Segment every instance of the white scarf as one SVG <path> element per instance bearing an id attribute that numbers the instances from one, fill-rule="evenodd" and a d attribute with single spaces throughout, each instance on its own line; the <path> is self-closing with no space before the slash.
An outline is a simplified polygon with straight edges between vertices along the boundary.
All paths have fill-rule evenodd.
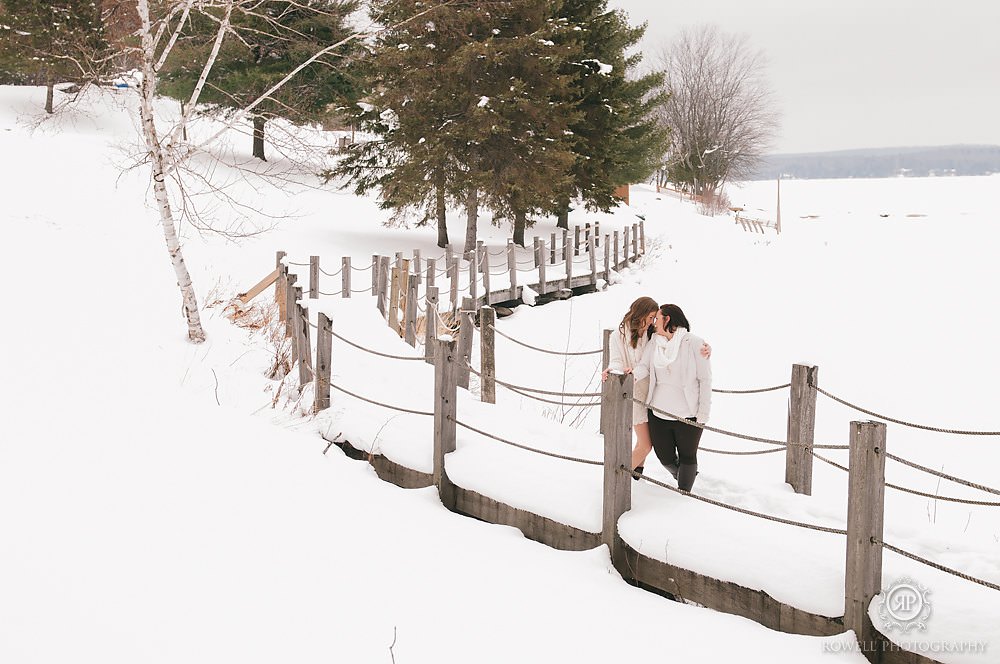
<path id="1" fill-rule="evenodd" d="M 653 360 L 655 368 L 663 369 L 669 367 L 678 357 L 681 342 L 687 334 L 688 330 L 682 327 L 678 327 L 673 334 L 672 338 L 668 339 L 664 336 L 658 334 L 654 336 L 656 345 Z"/>

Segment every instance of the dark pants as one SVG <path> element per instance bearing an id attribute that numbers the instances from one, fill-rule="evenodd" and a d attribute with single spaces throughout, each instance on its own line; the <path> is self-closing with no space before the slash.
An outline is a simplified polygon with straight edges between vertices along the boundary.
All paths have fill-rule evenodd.
<path id="1" fill-rule="evenodd" d="M 662 419 L 648 411 L 649 431 L 654 452 L 659 460 L 678 480 L 678 487 L 683 490 L 690 491 L 697 473 L 697 450 L 703 430 L 680 421 Z"/>

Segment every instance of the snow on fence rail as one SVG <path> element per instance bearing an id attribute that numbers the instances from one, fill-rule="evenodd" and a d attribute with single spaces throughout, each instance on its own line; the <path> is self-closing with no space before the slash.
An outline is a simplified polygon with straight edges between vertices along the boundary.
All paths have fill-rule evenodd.
<path id="1" fill-rule="evenodd" d="M 818 388 L 818 367 L 794 364 L 790 383 L 766 388 L 713 391 L 741 396 L 790 388 L 787 437 L 784 441 L 749 435 L 684 420 L 679 421 L 722 435 L 773 446 L 767 449 L 742 451 L 701 448 L 704 452 L 747 456 L 785 451 L 785 479 L 797 493 L 811 495 L 813 458 L 849 473 L 847 528 L 841 529 L 800 522 L 758 512 L 686 492 L 631 471 L 632 375 L 611 374 L 599 393 L 554 392 L 497 380 L 494 354 L 495 334 L 538 352 L 566 355 L 602 355 L 602 368 L 607 365 L 610 330 L 604 330 L 602 349 L 574 352 L 553 351 L 527 344 L 497 330 L 488 285 L 477 298 L 474 283 L 489 272 L 489 253 L 481 246 L 468 258 L 469 292 L 458 309 L 455 303 L 459 258 L 446 252 L 453 296 L 444 308 L 438 302 L 436 259 L 428 259 L 425 274 L 415 278 L 406 259 L 397 253 L 389 304 L 404 313 L 396 328 L 414 348 L 418 278 L 425 281 L 426 337 L 421 355 L 394 355 L 376 351 L 334 332 L 329 318 L 320 312 L 312 324 L 295 274 L 288 273 L 287 264 L 310 267 L 310 299 L 320 296 L 319 274 L 342 277 L 340 296 L 369 291 L 382 305 L 389 278 L 388 257 L 374 256 L 366 268 L 354 268 L 346 256 L 335 274 L 320 270 L 318 256 L 307 264 L 291 263 L 279 251 L 274 271 L 242 297 L 245 301 L 276 283 L 275 295 L 299 371 L 300 384 L 315 383 L 314 410 L 329 408 L 331 388 L 383 408 L 434 418 L 434 473 L 426 479 L 399 479 L 406 469 L 396 469 L 393 481 L 410 486 L 435 484 L 443 503 L 452 510 L 494 522 L 520 527 L 528 536 L 561 549 L 608 544 L 614 565 L 624 577 L 670 592 L 711 607 L 749 617 L 775 629 L 810 634 L 833 634 L 838 629 L 853 629 L 862 643 L 877 643 L 883 662 L 915 663 L 935 661 L 911 652 L 902 652 L 874 628 L 866 610 L 882 586 L 882 551 L 886 549 L 967 581 L 1000 591 L 998 584 L 960 572 L 883 541 L 884 488 L 958 503 L 997 507 L 1000 503 L 931 495 L 884 481 L 885 458 L 940 478 L 999 496 L 1000 490 L 943 473 L 886 452 L 886 425 L 881 422 L 850 422 L 849 446 L 814 443 L 816 401 L 818 393 L 869 415 L 908 426 L 952 434 L 998 436 L 1000 432 L 937 428 L 885 417 Z M 782 605 L 765 594 L 649 559 L 628 546 L 618 533 L 617 521 L 631 506 L 632 477 L 749 516 L 847 537 L 844 618 L 827 618 Z M 522 450 L 570 461 L 604 467 L 603 532 L 594 535 L 503 504 L 452 484 L 444 471 L 444 456 L 455 449 L 456 425 Z M 605 441 L 603 461 L 565 456 L 512 441 L 458 420 L 456 389 L 468 386 L 470 372 L 480 377 L 481 400 L 494 404 L 496 384 L 523 396 L 559 405 L 601 408 L 600 429 Z M 434 411 L 417 411 L 387 404 L 330 383 L 333 339 L 392 361 L 422 361 L 435 364 Z M 580 246 L 593 256 L 598 236 L 585 233 L 583 245 L 566 240 L 561 244 L 567 286 L 572 281 L 572 254 Z M 555 255 L 537 238 L 531 260 L 543 277 L 547 257 L 552 265 Z M 481 350 L 479 371 L 469 364 L 478 305 Z M 819 449 L 850 450 L 850 464 L 846 467 L 815 452 Z M 351 272 L 372 270 L 371 288 L 351 289 Z M 638 228 L 622 245 L 627 263 L 630 238 L 637 258 L 642 234 Z M 508 244 L 507 263 L 514 275 L 520 262 Z M 457 340 L 432 333 L 440 326 L 458 334 Z M 617 238 L 605 236 L 605 256 L 610 255 L 609 237 L 617 253 Z M 316 330 L 315 363 L 309 331 Z M 392 309 L 379 308 L 391 322 Z M 514 280 L 510 288 L 497 292 L 514 293 Z M 538 395 L 559 397 L 558 402 Z"/>

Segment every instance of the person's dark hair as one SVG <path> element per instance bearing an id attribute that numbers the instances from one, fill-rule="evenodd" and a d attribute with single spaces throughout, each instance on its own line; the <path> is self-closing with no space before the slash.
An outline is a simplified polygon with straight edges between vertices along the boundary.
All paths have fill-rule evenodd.
<path id="1" fill-rule="evenodd" d="M 649 297 L 644 296 L 635 300 L 622 320 L 619 329 L 632 348 L 636 348 L 641 334 L 645 331 L 648 339 L 652 334 L 652 328 L 645 325 L 645 318 L 651 313 L 655 312 L 658 307 L 656 301 Z"/>
<path id="2" fill-rule="evenodd" d="M 689 322 L 684 313 L 678 305 L 672 304 L 664 304 L 659 309 L 661 316 L 669 316 L 669 322 L 665 328 L 672 333 L 679 327 L 683 327 L 690 331 L 691 327 Z"/>

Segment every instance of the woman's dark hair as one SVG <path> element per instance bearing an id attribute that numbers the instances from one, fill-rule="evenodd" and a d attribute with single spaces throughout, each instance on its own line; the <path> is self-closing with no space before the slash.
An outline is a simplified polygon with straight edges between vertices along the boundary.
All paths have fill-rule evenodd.
<path id="1" fill-rule="evenodd" d="M 633 302 L 618 328 L 633 349 L 637 347 L 638 341 L 642 333 L 646 333 L 648 339 L 653 332 L 645 324 L 645 320 L 648 315 L 656 311 L 658 306 L 655 300 L 649 297 L 640 297 Z"/>
<path id="2" fill-rule="evenodd" d="M 689 322 L 685 315 L 679 306 L 674 304 L 664 304 L 659 309 L 661 316 L 669 316 L 669 322 L 666 328 L 669 332 L 673 333 L 678 327 L 683 327 L 690 331 L 691 327 Z"/>

